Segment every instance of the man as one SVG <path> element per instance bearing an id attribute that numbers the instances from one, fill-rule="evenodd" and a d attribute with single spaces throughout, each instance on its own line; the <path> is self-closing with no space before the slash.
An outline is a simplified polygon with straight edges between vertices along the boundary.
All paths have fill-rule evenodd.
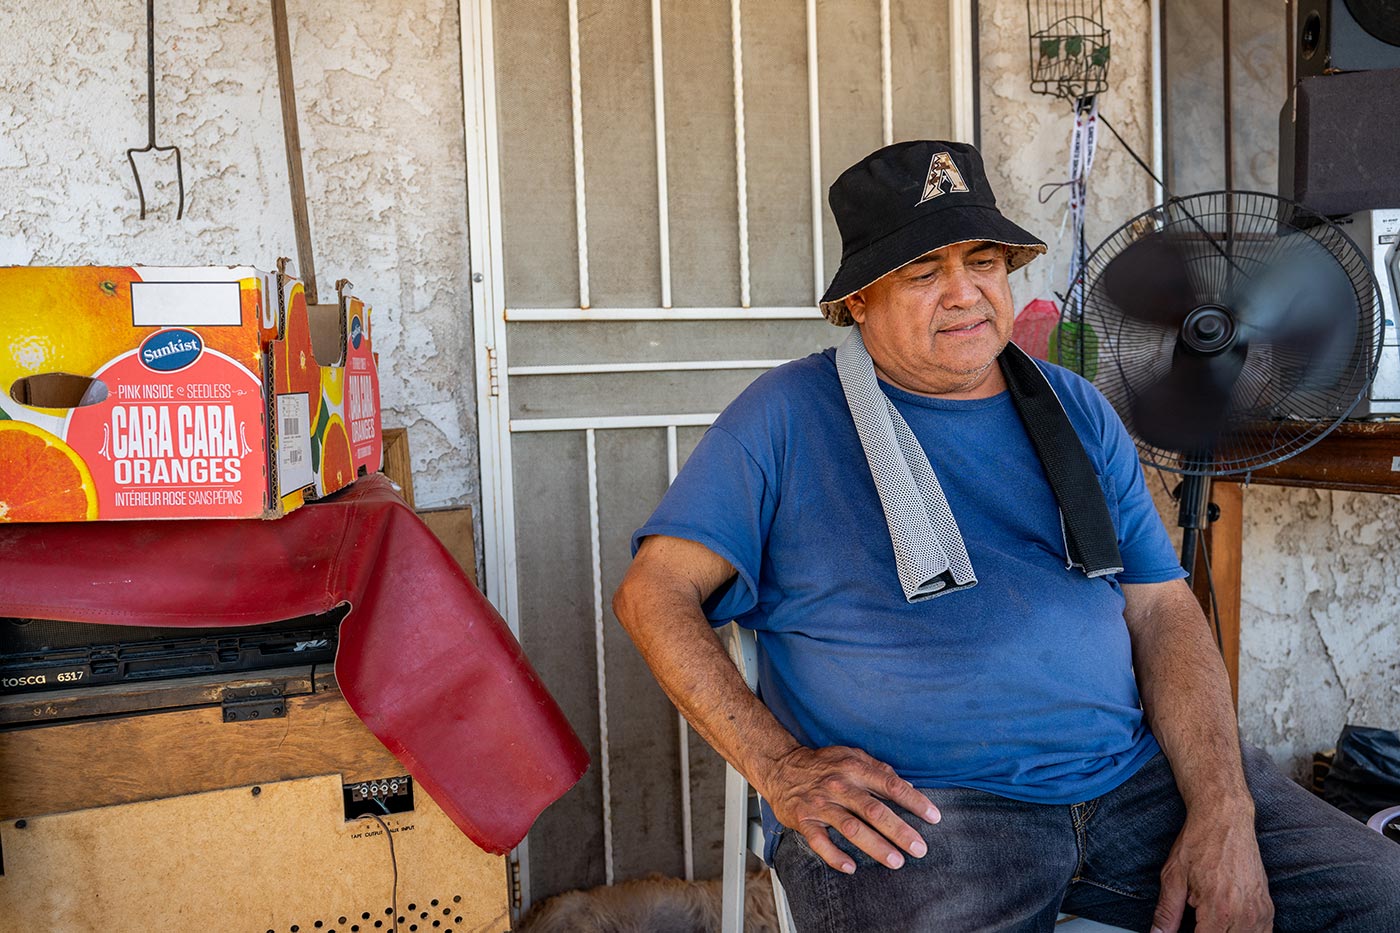
<path id="1" fill-rule="evenodd" d="M 770 853 L 802 930 L 1050 931 L 1061 910 L 1137 929 L 1400 931 L 1400 848 L 1310 796 L 1251 749 L 1242 760 L 1224 667 L 1144 486 L 1133 443 L 1106 401 L 1082 378 L 1008 348 L 1014 314 L 1007 273 L 1045 251 L 1043 243 L 1002 216 L 972 146 L 923 141 L 884 147 L 841 175 L 829 195 L 843 238 L 843 260 L 821 305 L 829 321 L 854 328 L 843 347 L 783 366 L 759 379 L 716 420 L 635 542 L 636 556 L 613 607 L 668 694 L 699 732 L 764 796 Z M 747 690 L 711 630 L 731 618 L 758 631 L 762 703 Z"/>

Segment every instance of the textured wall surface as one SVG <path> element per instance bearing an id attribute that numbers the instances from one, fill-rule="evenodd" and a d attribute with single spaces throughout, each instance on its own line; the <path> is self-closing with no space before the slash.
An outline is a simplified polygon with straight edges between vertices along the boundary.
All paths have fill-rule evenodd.
<path id="1" fill-rule="evenodd" d="M 296 257 L 269 4 L 247 0 L 198 0 L 156 4 L 157 142 L 181 146 L 186 193 L 184 220 L 176 221 L 173 156 L 137 155 L 151 213 L 142 221 L 125 149 L 147 142 L 145 4 L 102 4 L 80 0 L 56 0 L 9 10 L 10 37 L 0 50 L 0 264 L 250 264 L 267 270 L 279 256 Z M 457 5 L 449 0 L 406 0 L 387 6 L 363 0 L 289 1 L 292 52 L 317 272 L 324 301 L 336 279 L 347 276 L 375 309 L 374 338 L 380 357 L 384 424 L 409 428 L 418 506 L 479 505 Z"/>
<path id="2" fill-rule="evenodd" d="M 1050 252 L 1011 276 L 1018 309 L 1034 297 L 1053 298 L 1066 288 L 1073 239 L 1065 218 L 1068 202 L 1068 189 L 1060 188 L 1043 204 L 1037 199 L 1042 186 L 1066 180 L 1069 169 L 1069 145 L 1074 116 L 1069 102 L 1030 91 L 1027 6 L 1018 0 L 982 0 L 980 7 L 982 149 L 990 178 L 1003 212 L 1049 244 Z M 1150 162 L 1150 104 L 1149 9 L 1146 0 L 1104 0 L 1104 20 L 1112 36 L 1108 91 L 1099 97 L 1099 109 L 1138 154 Z M 1100 130 L 1097 154 L 1089 180 L 1086 241 L 1090 250 L 1130 217 L 1153 206 L 1152 180 L 1105 127 Z"/>
<path id="3" fill-rule="evenodd" d="M 1344 722 L 1397 729 L 1400 723 L 1400 559 L 1391 544 L 1400 536 L 1400 501 L 1391 496 L 1262 487 L 1245 490 L 1240 709 L 1243 734 L 1299 774 L 1305 771 L 1312 752 L 1333 746 Z"/>

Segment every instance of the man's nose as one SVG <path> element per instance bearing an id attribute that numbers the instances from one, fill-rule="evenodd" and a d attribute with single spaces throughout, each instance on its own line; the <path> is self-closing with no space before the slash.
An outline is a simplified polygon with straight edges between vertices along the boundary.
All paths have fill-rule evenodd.
<path id="1" fill-rule="evenodd" d="M 957 309 L 965 309 L 974 306 L 980 302 L 982 295 L 969 270 L 962 266 L 956 266 L 946 274 L 946 286 L 943 296 L 942 302 L 945 307 Z"/>

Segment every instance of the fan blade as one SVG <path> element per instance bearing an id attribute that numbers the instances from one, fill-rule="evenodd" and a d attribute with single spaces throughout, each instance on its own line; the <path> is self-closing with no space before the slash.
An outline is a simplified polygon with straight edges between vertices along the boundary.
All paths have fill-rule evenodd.
<path id="1" fill-rule="evenodd" d="M 1301 233 L 1286 238 L 1264 269 L 1235 283 L 1231 302 L 1237 325 L 1250 345 L 1276 347 L 1307 375 L 1306 382 L 1313 385 L 1328 385 L 1347 367 L 1357 343 L 1361 310 L 1356 289 L 1342 264 L 1323 245 Z"/>
<path id="2" fill-rule="evenodd" d="M 1198 458 L 1211 450 L 1215 440 L 1227 424 L 1231 414 L 1230 397 L 1244 364 L 1246 350 L 1242 344 L 1238 344 L 1227 351 L 1213 356 L 1203 356 L 1178 348 L 1174 354 L 1172 367 L 1165 377 L 1143 390 L 1134 394 L 1131 400 L 1132 420 L 1139 436 L 1153 446 Z"/>
<path id="3" fill-rule="evenodd" d="M 1181 247 L 1161 234 L 1153 233 L 1136 240 L 1111 259 L 1102 273 L 1102 281 L 1107 295 L 1125 316 L 1172 329 L 1179 327 L 1188 313 L 1199 304 Z"/>

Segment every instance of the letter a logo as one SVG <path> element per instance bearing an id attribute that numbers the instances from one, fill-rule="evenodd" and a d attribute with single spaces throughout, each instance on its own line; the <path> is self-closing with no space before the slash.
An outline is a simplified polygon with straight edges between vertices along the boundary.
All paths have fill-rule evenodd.
<path id="1" fill-rule="evenodd" d="M 922 196 L 916 206 L 945 194 L 944 185 L 948 185 L 947 192 L 968 192 L 969 189 L 949 153 L 944 150 L 933 154 L 924 187 Z"/>

